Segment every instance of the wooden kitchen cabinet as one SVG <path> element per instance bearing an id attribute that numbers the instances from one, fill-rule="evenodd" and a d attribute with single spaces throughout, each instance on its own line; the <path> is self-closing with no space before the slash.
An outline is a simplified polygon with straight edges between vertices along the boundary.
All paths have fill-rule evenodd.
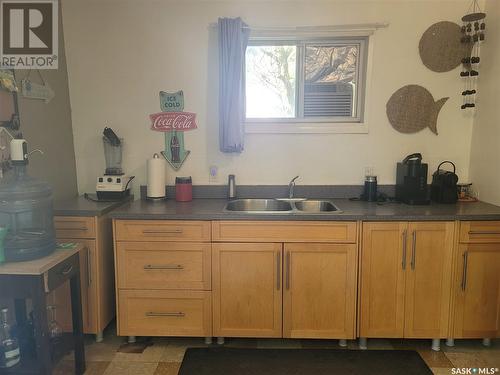
<path id="1" fill-rule="evenodd" d="M 185 336 L 189 337 L 204 336 L 208 337 L 212 336 L 211 313 L 211 300 L 209 291 L 179 290 L 123 290 L 119 291 L 118 299 L 120 308 L 119 315 L 121 334 L 129 336 Z"/>
<path id="2" fill-rule="evenodd" d="M 80 253 L 80 265 L 83 323 L 84 333 L 96 335 L 96 340 L 101 341 L 103 331 L 115 315 L 114 271 L 112 237 L 111 219 L 105 215 L 103 216 L 83 217 L 61 216 L 55 217 L 55 225 L 57 240 L 61 242 L 71 242 L 84 244 L 87 250 Z M 65 283 L 48 296 L 48 303 L 56 305 L 57 320 L 65 330 L 72 330 L 70 309 L 64 307 L 70 305 L 69 284 Z"/>
<path id="3" fill-rule="evenodd" d="M 360 271 L 361 275 L 360 280 L 360 320 L 359 324 L 360 336 L 378 338 L 398 338 L 403 337 L 404 325 L 404 311 L 405 279 L 408 224 L 404 222 L 368 222 L 363 224 Z"/>
<path id="4" fill-rule="evenodd" d="M 142 220 L 119 220 L 115 222 L 115 232 L 117 241 L 138 241 L 161 242 L 167 241 L 170 242 L 184 242 L 188 241 L 195 242 L 209 242 L 211 237 L 211 227 L 210 222 L 204 221 L 195 221 L 155 220 L 146 221 Z"/>
<path id="5" fill-rule="evenodd" d="M 260 242 L 292 242 L 351 243 L 356 243 L 357 235 L 357 222 L 315 221 L 244 221 L 216 221 L 212 222 L 212 238 L 214 241 L 229 242 L 249 242 L 253 243 Z"/>
<path id="6" fill-rule="evenodd" d="M 114 220 L 115 250 L 117 309 L 117 334 L 123 336 L 129 336 L 129 342 L 134 342 L 136 336 L 203 336 L 211 343 L 212 331 L 212 264 L 211 223 L 207 221 L 145 220 Z"/>
<path id="7" fill-rule="evenodd" d="M 412 239 L 408 240 L 408 265 L 406 275 L 405 302 L 405 315 L 404 338 L 446 338 L 448 334 L 448 329 L 450 310 L 452 265 L 454 226 L 454 222 L 411 222 L 409 226 L 408 236 Z"/>
<path id="8" fill-rule="evenodd" d="M 460 242 L 455 260 L 455 275 L 453 288 L 454 292 L 453 338 L 491 338 L 500 337 L 500 222 L 462 222 L 460 232 Z"/>
<path id="9" fill-rule="evenodd" d="M 448 334 L 451 294 L 451 286 L 454 226 L 453 222 L 383 222 L 379 223 L 364 223 L 361 254 L 360 323 L 360 337 L 446 338 Z"/>
<path id="10" fill-rule="evenodd" d="M 453 338 L 494 338 L 500 336 L 500 244 L 461 244 L 459 248 L 459 254 L 456 271 L 458 278 L 455 283 L 456 294 Z"/>
<path id="11" fill-rule="evenodd" d="M 357 260 L 357 247 L 353 244 L 345 244 L 285 243 L 284 247 L 283 306 L 283 337 L 290 338 L 328 338 L 351 339 L 355 337 L 356 318 Z"/>
<path id="12" fill-rule="evenodd" d="M 211 290 L 211 243 L 173 242 L 141 242 L 116 242 L 116 280 L 118 289 L 178 289 Z"/>
<path id="13" fill-rule="evenodd" d="M 282 243 L 213 243 L 212 261 L 213 315 L 213 331 L 215 336 L 224 337 L 282 337 Z"/>

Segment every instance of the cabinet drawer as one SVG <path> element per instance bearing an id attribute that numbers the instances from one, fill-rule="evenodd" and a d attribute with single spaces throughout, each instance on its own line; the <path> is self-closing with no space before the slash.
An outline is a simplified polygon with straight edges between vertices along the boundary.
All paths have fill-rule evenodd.
<path id="1" fill-rule="evenodd" d="M 147 242 L 118 242 L 116 246 L 117 266 L 117 279 L 119 288 L 134 289 L 189 289 L 210 290 L 211 280 L 211 243 Z"/>
<path id="2" fill-rule="evenodd" d="M 66 281 L 73 277 L 76 272 L 79 271 L 79 254 L 76 254 L 58 264 L 54 267 L 50 269 L 47 275 L 47 286 L 49 290 L 54 290 Z M 83 249 L 80 251 L 84 251 Z"/>
<path id="3" fill-rule="evenodd" d="M 124 336 L 212 336 L 211 315 L 211 292 L 205 291 L 162 291 L 140 290 L 119 290 L 119 307 L 118 334 Z"/>
<path id="4" fill-rule="evenodd" d="M 210 222 L 206 221 L 173 221 L 151 220 L 142 220 L 138 221 L 132 220 L 117 220 L 115 223 L 115 235 L 117 241 L 206 241 L 210 241 Z"/>
<path id="5" fill-rule="evenodd" d="M 318 222 L 296 221 L 215 221 L 212 224 L 212 237 L 214 241 L 247 242 L 323 242 L 356 243 L 356 222 Z"/>
<path id="6" fill-rule="evenodd" d="M 54 218 L 54 222 L 56 233 L 56 237 L 59 239 L 77 239 L 96 238 L 95 217 L 75 217 L 57 216 Z"/>
<path id="7" fill-rule="evenodd" d="M 460 223 L 460 242 L 465 243 L 500 243 L 500 221 L 465 221 Z"/>

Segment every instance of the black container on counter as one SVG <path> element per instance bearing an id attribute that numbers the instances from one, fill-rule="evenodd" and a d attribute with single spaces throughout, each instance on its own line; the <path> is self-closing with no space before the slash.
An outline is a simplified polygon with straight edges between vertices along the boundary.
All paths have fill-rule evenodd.
<path id="1" fill-rule="evenodd" d="M 377 200 L 377 177 L 375 176 L 366 176 L 365 178 L 364 187 L 364 191 L 361 197 L 361 200 L 372 202 L 378 201 Z"/>

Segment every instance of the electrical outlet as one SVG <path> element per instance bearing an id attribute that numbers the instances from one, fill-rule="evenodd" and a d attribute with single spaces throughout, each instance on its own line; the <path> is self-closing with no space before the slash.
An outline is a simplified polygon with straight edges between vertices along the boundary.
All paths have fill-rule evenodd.
<path id="1" fill-rule="evenodd" d="M 218 167 L 214 165 L 213 165 L 209 167 L 209 182 L 212 183 L 216 183 L 218 180 Z"/>

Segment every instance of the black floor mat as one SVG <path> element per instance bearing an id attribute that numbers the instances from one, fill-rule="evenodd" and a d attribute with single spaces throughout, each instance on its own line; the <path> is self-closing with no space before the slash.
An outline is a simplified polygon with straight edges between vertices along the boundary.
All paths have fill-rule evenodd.
<path id="1" fill-rule="evenodd" d="M 351 350 L 307 349 L 260 349 L 226 348 L 189 348 L 186 352 L 178 375 L 308 375 L 359 374 L 408 375 L 419 374 L 425 375 L 433 374 L 417 352 L 408 350 L 373 350 L 369 351 Z"/>

